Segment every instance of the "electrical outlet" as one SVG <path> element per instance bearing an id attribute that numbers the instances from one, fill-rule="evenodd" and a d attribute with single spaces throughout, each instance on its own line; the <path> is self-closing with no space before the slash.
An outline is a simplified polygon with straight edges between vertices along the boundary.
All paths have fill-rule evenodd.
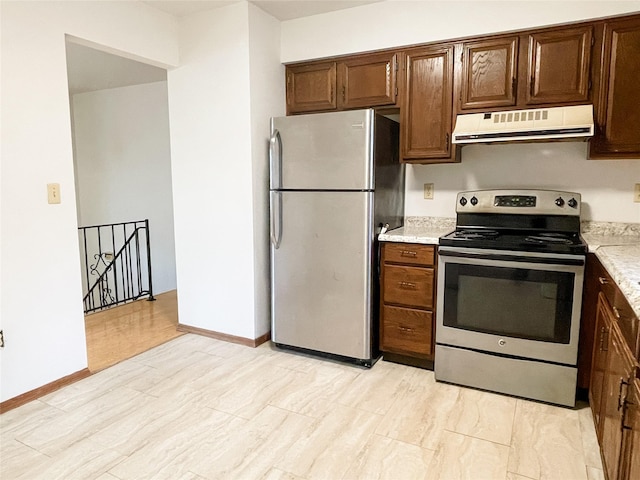
<path id="1" fill-rule="evenodd" d="M 640 183 L 636 183 L 634 189 L 634 202 L 639 203 L 640 203 Z"/>
<path id="2" fill-rule="evenodd" d="M 424 186 L 424 199 L 433 199 L 434 197 L 434 184 L 432 183 L 425 183 Z"/>

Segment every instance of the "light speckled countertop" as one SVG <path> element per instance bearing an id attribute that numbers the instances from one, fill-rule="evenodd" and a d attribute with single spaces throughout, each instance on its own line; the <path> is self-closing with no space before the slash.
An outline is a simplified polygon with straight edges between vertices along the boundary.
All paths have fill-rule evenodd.
<path id="1" fill-rule="evenodd" d="M 455 230 L 456 218 L 430 217 L 406 217 L 404 226 L 379 235 L 378 239 L 381 241 L 411 243 L 432 244 L 438 245 L 439 241 L 439 237 L 443 236 Z"/>
<path id="2" fill-rule="evenodd" d="M 582 231 L 581 235 L 587 244 L 590 252 L 594 252 L 603 265 L 618 285 L 637 315 L 640 317 L 640 224 L 626 224 L 602 222 L 583 222 L 581 227 Z M 406 217 L 405 226 L 379 235 L 379 241 L 431 244 L 438 244 L 439 238 L 455 229 L 455 218 L 427 217 Z"/>

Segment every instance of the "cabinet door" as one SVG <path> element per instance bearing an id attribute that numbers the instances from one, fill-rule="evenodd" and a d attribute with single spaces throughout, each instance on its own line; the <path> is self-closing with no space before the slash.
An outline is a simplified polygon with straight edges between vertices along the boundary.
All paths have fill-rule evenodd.
<path id="1" fill-rule="evenodd" d="M 338 66 L 338 83 L 339 87 L 338 98 L 339 108 L 345 109 L 389 105 L 395 104 L 397 92 L 396 82 L 397 70 L 397 55 L 390 53 L 375 55 L 370 55 L 340 62 Z"/>
<path id="2" fill-rule="evenodd" d="M 526 104 L 537 104 L 587 102 L 589 97 L 589 76 L 592 30 L 591 26 L 542 32 L 529 35 L 528 68 L 526 82 Z"/>
<path id="3" fill-rule="evenodd" d="M 625 403 L 625 410 L 623 426 L 623 447 L 622 452 L 620 477 L 625 480 L 632 480 L 640 478 L 640 379 L 636 378 L 630 388 L 628 397 Z"/>
<path id="4" fill-rule="evenodd" d="M 463 44 L 461 91 L 460 109 L 472 109 L 513 106 L 516 102 L 517 66 L 518 37 L 509 37 L 507 38 L 491 39 L 475 42 L 467 42 Z"/>
<path id="5" fill-rule="evenodd" d="M 453 47 L 432 47 L 406 53 L 404 97 L 401 116 L 402 160 L 425 159 L 451 159 L 452 155 L 450 140 L 452 123 L 453 79 Z"/>
<path id="6" fill-rule="evenodd" d="M 607 351 L 609 343 L 610 327 L 610 322 L 606 312 L 606 301 L 600 292 L 598 299 L 596 319 L 596 332 L 594 341 L 589 394 L 589 401 L 592 411 L 597 434 L 600 441 L 602 434 L 602 421 L 601 417 L 602 409 L 602 395 L 604 384 L 607 356 Z"/>
<path id="7" fill-rule="evenodd" d="M 337 106 L 336 97 L 336 62 L 326 62 L 314 64 L 287 66 L 286 75 L 287 114 L 321 111 L 335 110 Z"/>
<path id="8" fill-rule="evenodd" d="M 622 337 L 619 333 L 616 324 L 612 323 L 610 334 L 607 360 L 601 409 L 602 437 L 600 442 L 603 461 L 603 466 L 606 471 L 606 478 L 617 479 L 618 475 L 622 442 L 622 410 L 631 377 L 634 372 L 634 363 Z"/>
<path id="9" fill-rule="evenodd" d="M 596 322 L 598 311 L 598 298 L 601 287 L 600 277 L 604 280 L 606 271 L 594 253 L 588 253 L 586 261 L 586 265 L 584 275 L 584 282 L 578 354 L 578 379 L 577 384 L 578 388 L 588 391 L 590 387 L 590 380 L 592 368 L 592 360 L 595 355 L 595 349 L 599 347 L 600 329 L 596 327 Z"/>
<path id="10" fill-rule="evenodd" d="M 607 22 L 604 26 L 602 68 L 600 78 L 600 90 L 596 107 L 597 122 L 595 135 L 590 144 L 590 158 L 640 158 L 640 83 L 638 73 L 640 69 L 640 16 L 631 19 Z"/>

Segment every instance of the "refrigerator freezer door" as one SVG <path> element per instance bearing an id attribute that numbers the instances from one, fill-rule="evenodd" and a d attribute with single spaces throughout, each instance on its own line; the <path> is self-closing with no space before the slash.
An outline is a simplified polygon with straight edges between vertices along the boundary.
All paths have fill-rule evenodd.
<path id="1" fill-rule="evenodd" d="M 272 340 L 276 343 L 359 359 L 371 359 L 371 294 L 372 220 L 373 192 L 278 192 L 278 193 L 282 204 L 282 232 L 278 249 L 271 246 L 272 262 Z"/>
<path id="2" fill-rule="evenodd" d="M 271 122 L 271 139 L 270 143 L 271 167 L 271 189 L 310 190 L 373 190 L 373 170 L 372 166 L 374 111 L 370 109 L 273 118 Z"/>

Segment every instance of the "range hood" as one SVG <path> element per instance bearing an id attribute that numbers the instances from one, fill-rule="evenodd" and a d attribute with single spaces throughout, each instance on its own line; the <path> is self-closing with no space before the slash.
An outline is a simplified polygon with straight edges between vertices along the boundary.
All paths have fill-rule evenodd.
<path id="1" fill-rule="evenodd" d="M 455 128 L 452 137 L 452 143 L 462 144 L 477 143 L 548 140 L 586 137 L 590 137 L 594 134 L 593 111 L 592 105 L 560 107 L 471 114 L 461 114 L 457 116 Z"/>

